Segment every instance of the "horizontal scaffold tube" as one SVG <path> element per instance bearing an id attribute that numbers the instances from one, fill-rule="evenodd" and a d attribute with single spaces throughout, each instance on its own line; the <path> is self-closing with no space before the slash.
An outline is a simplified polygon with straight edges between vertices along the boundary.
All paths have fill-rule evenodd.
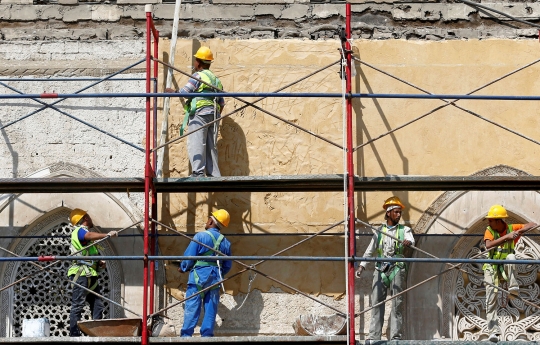
<path id="1" fill-rule="evenodd" d="M 448 99 L 455 100 L 459 99 L 482 100 L 517 100 L 540 101 L 540 96 L 535 96 L 519 95 L 515 96 L 511 95 L 473 95 L 451 94 L 385 94 L 379 93 L 375 94 L 363 93 L 352 93 L 345 96 L 348 98 L 375 98 L 406 99 Z M 197 97 L 200 93 L 182 93 L 181 96 L 177 93 L 97 93 L 75 94 L 68 94 L 46 93 L 39 94 L 4 94 L 0 95 L 0 99 L 41 98 L 60 98 L 64 99 L 69 98 L 135 98 L 158 97 L 179 97 L 192 98 Z M 229 92 L 220 94 L 220 97 L 254 97 L 277 98 L 342 98 L 344 94 L 338 93 L 286 93 L 250 92 Z"/>
<path id="2" fill-rule="evenodd" d="M 493 264 L 524 264 L 529 265 L 540 264 L 540 259 L 536 260 L 502 260 L 480 259 L 452 258 L 379 258 L 371 257 L 367 258 L 359 257 L 325 257 L 303 256 L 209 256 L 204 258 L 205 261 L 228 260 L 249 260 L 288 261 L 334 261 L 338 262 L 343 260 L 358 262 L 364 261 L 375 262 L 389 262 L 434 263 L 438 264 L 445 263 L 459 263 L 482 264 L 486 263 Z M 0 262 L 5 261 L 70 261 L 75 259 L 80 260 L 144 260 L 146 256 L 50 256 L 42 256 L 38 257 L 0 257 Z M 201 256 L 147 256 L 148 260 L 168 260 L 172 261 L 189 260 L 200 260 Z"/>

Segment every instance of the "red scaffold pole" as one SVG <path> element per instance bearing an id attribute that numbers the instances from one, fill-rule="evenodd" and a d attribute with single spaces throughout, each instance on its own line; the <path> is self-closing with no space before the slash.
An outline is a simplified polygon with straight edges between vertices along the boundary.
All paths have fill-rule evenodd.
<path id="1" fill-rule="evenodd" d="M 355 217 L 354 190 L 353 133 L 352 97 L 349 97 L 352 93 L 351 54 L 351 46 L 350 42 L 351 36 L 351 4 L 346 2 L 346 39 L 345 46 L 346 68 L 345 74 L 346 80 L 346 114 L 347 168 L 347 201 L 348 211 L 347 213 L 348 219 L 347 223 L 348 227 L 348 256 L 351 257 L 356 254 L 355 241 Z M 355 273 L 354 262 L 348 261 L 348 300 L 349 344 L 355 344 Z"/>
<path id="2" fill-rule="evenodd" d="M 149 295 L 149 311 L 152 315 L 154 311 L 154 298 L 156 260 L 151 260 L 149 269 L 150 271 L 150 279 L 149 286 L 150 290 Z M 158 106 L 157 101 L 157 97 L 153 97 L 152 146 L 154 149 L 157 145 L 157 112 Z M 157 194 L 152 177 L 151 183 L 151 215 L 152 219 L 157 219 Z M 157 239 L 156 222 L 151 223 L 150 255 L 156 255 L 156 245 Z M 153 53 L 154 57 L 159 57 L 159 33 L 156 29 L 153 45 Z M 158 93 L 157 92 L 158 62 L 154 60 L 153 71 L 153 83 L 154 93 Z M 157 159 L 157 151 L 153 151 L 152 156 L 152 176 L 155 177 L 155 170 Z"/>
<path id="3" fill-rule="evenodd" d="M 144 222 L 144 247 L 143 251 L 144 255 L 143 266 L 143 312 L 141 344 L 148 345 L 149 341 L 149 337 L 147 324 L 148 310 L 148 278 L 149 274 L 148 269 L 148 255 L 149 243 L 148 239 L 149 231 L 149 196 L 152 179 L 150 160 L 150 146 L 151 134 L 150 130 L 151 118 L 151 98 L 146 96 L 146 111 L 145 136 L 146 140 L 145 147 L 145 187 Z M 146 44 L 146 92 L 149 93 L 151 89 L 151 64 L 152 58 L 151 54 L 152 42 L 152 5 L 145 5 L 146 19 L 146 27 L 147 31 Z"/>

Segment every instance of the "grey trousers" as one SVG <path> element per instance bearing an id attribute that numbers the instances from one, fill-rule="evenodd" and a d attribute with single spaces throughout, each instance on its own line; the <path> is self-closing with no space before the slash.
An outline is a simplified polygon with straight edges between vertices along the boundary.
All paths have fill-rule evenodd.
<path id="1" fill-rule="evenodd" d="M 372 288 L 371 303 L 374 305 L 386 299 L 388 290 L 390 290 L 390 294 L 393 295 L 403 291 L 406 287 L 406 269 L 401 269 L 398 274 L 396 274 L 388 289 L 383 282 L 379 271 L 375 270 Z M 403 295 L 392 299 L 392 308 L 389 321 L 390 335 L 389 340 L 394 339 L 401 339 L 403 335 Z M 371 321 L 369 333 L 369 339 L 376 340 L 381 340 L 382 328 L 384 320 L 384 315 L 385 305 L 381 303 L 381 305 L 373 309 L 371 313 Z"/>
<path id="2" fill-rule="evenodd" d="M 206 170 L 206 175 L 217 176 L 221 176 L 221 175 L 218 165 L 218 155 L 216 145 L 214 141 L 215 136 L 214 125 L 202 129 L 188 136 L 187 148 L 193 174 L 204 176 Z M 200 115 L 196 113 L 189 119 L 188 132 L 190 133 L 197 129 L 214 120 L 214 114 Z"/>
<path id="3" fill-rule="evenodd" d="M 488 327 L 488 332 L 491 333 L 501 334 L 501 331 L 498 322 L 497 312 L 498 308 L 497 289 L 491 286 L 486 284 L 486 319 Z M 516 270 L 516 264 L 505 264 L 503 266 L 508 279 L 508 289 L 519 286 L 515 276 Z M 484 271 L 484 278 L 486 282 L 494 284 L 495 276 L 495 272 L 490 264 Z M 514 253 L 507 256 L 507 260 L 516 260 Z"/>

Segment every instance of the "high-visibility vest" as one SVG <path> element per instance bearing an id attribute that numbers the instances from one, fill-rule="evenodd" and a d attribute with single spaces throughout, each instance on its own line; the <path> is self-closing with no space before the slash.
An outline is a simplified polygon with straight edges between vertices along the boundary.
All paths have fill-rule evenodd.
<path id="1" fill-rule="evenodd" d="M 400 270 L 406 267 L 405 263 L 401 262 L 397 262 L 392 265 L 388 272 L 380 272 L 380 274 L 384 284 L 388 287 Z M 394 241 L 395 248 L 394 253 L 394 257 L 403 257 L 403 245 L 401 244 L 404 239 L 404 226 L 397 224 L 397 237 L 401 242 Z M 378 234 L 378 241 L 377 252 L 379 258 L 383 257 L 383 245 L 384 237 L 382 233 L 386 234 L 387 229 L 386 223 Z"/>
<path id="2" fill-rule="evenodd" d="M 216 90 L 206 84 L 209 84 L 220 90 L 224 89 L 221 82 L 210 70 L 202 70 L 198 72 L 199 76 L 199 79 L 203 81 L 204 83 L 201 82 L 196 92 L 199 93 L 211 93 L 216 94 Z M 215 100 L 215 96 L 212 97 L 208 96 L 204 97 L 202 96 L 198 96 L 193 98 L 189 107 L 190 114 L 203 107 L 216 105 L 216 109 L 219 114 L 221 109 L 219 105 Z"/>
<path id="3" fill-rule="evenodd" d="M 488 259 L 499 260 L 504 260 L 510 254 L 514 254 L 515 248 L 514 240 L 512 240 L 504 243 L 491 250 L 488 255 Z M 490 266 L 492 266 L 494 272 L 500 271 L 504 278 L 506 279 L 506 275 L 502 265 L 496 264 L 490 265 L 487 263 L 483 265 L 483 270 L 485 270 Z M 492 235 L 494 241 L 501 237 L 499 233 L 488 226 L 487 229 Z M 507 234 L 514 232 L 513 231 L 513 224 L 508 224 Z"/>
<path id="4" fill-rule="evenodd" d="M 83 260 L 74 260 L 68 271 L 68 276 L 76 275 L 89 277 L 98 275 L 97 269 L 98 261 L 94 260 L 89 261 Z M 81 227 L 76 227 L 71 234 L 71 244 L 70 248 L 72 254 L 78 252 L 84 248 L 80 242 L 78 237 L 78 233 Z M 99 255 L 98 249 L 93 245 L 73 256 L 90 256 Z"/>
<path id="5" fill-rule="evenodd" d="M 384 237 L 382 233 L 386 234 L 387 230 L 388 230 L 386 224 L 382 226 L 382 231 L 378 233 L 378 243 L 377 250 L 378 256 L 379 258 L 383 257 L 383 243 Z M 404 239 L 404 226 L 399 224 L 397 226 L 397 235 L 396 237 L 401 241 L 405 240 Z M 402 255 L 403 253 L 403 245 L 401 245 L 401 242 L 395 241 L 394 240 L 395 248 L 395 255 Z"/>

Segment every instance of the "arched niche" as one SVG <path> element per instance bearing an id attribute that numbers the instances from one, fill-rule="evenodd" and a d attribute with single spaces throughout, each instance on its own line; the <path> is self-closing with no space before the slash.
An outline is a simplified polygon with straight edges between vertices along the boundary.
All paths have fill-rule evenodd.
<path id="1" fill-rule="evenodd" d="M 141 213 L 132 199 L 137 200 L 138 194 L 129 196 L 125 193 L 39 193 L 27 193 L 15 195 L 0 195 L 0 247 L 12 249 L 16 253 L 32 246 L 36 239 L 16 239 L 21 235 L 44 234 L 67 223 L 67 216 L 72 209 L 77 208 L 88 210 L 99 232 L 107 232 L 129 227 L 121 233 L 126 236 L 106 240 L 105 248 L 109 248 L 108 254 L 126 256 L 142 256 L 143 249 L 142 229 L 138 226 L 129 226 L 142 219 Z M 116 273 L 110 277 L 112 299 L 136 313 L 142 314 L 143 288 L 143 265 L 142 261 L 126 260 L 111 260 L 109 263 Z M 59 177 L 100 177 L 93 172 L 76 165 L 59 163 L 36 172 L 28 177 Z M 13 296 L 13 287 L 4 291 L 0 297 L 2 301 L 1 309 L 0 336 L 11 336 L 13 307 L 3 301 Z M 5 263 L 0 268 L 0 280 L 3 284 L 16 276 L 16 268 Z M 114 317 L 135 317 L 132 313 L 125 311 L 121 308 L 112 306 L 109 314 Z M 158 263 L 156 274 L 156 286 L 162 287 L 164 283 L 164 267 Z M 164 290 L 156 288 L 156 306 L 161 307 L 165 304 Z M 0 252 L 0 256 L 10 256 L 4 252 Z"/>
<path id="2" fill-rule="evenodd" d="M 416 233 L 439 235 L 422 237 L 416 242 L 418 247 L 439 257 L 462 258 L 470 254 L 481 239 L 486 226 L 483 219 L 492 204 L 503 204 L 511 215 L 510 222 L 540 222 L 540 194 L 535 191 L 450 191 L 442 194 L 423 214 L 414 229 Z M 454 271 L 432 279 L 407 293 L 407 305 L 406 318 L 412 322 L 406 322 L 408 339 L 458 338 L 458 325 L 454 322 L 456 313 L 457 279 Z M 416 263 L 411 265 L 408 277 L 408 287 L 421 282 L 438 274 L 448 267 L 444 264 Z M 529 176 L 526 172 L 506 166 L 496 166 L 474 174 L 474 176 Z M 537 237 L 531 237 L 529 241 L 524 241 L 527 253 L 536 253 Z M 464 234 L 477 234 L 478 236 L 457 237 Z M 418 256 L 415 252 L 414 257 Z"/>

